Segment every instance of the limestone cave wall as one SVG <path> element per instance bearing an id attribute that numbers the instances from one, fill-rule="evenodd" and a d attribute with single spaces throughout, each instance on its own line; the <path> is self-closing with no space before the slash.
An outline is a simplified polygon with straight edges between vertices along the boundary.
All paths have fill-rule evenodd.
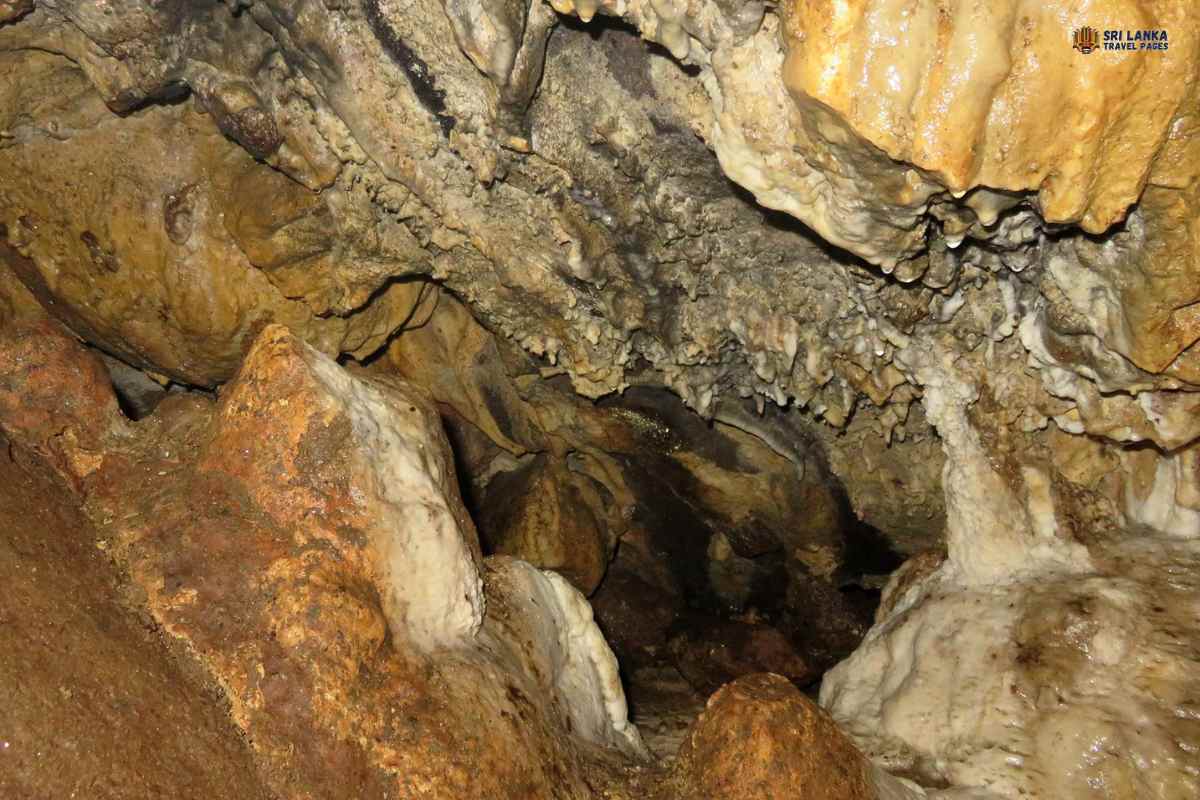
<path id="1" fill-rule="evenodd" d="M 95 797 L 480 798 L 1089 798 L 1179 800 L 1200 796 L 1200 10 L 1192 0 L 194 0 L 0 0 L 0 444 L 4 505 L 0 567 L 17 588 L 0 601 L 0 679 L 18 688 L 11 733 L 0 727 L 0 789 L 17 798 L 57 797 L 89 785 Z M 117 754 L 55 740 L 36 710 L 81 708 L 85 730 L 127 725 L 131 746 Z M 37 645 L 20 598 L 46 609 L 59 657 L 36 682 L 24 677 Z M 1101 32 L 1153 32 L 1154 49 L 1073 48 L 1071 34 L 1087 25 Z M 71 660 L 88 656 L 135 701 L 124 714 L 96 710 L 101 689 Z M 144 757 L 155 734 L 183 755 Z M 179 717 L 156 721 L 155 703 L 179 703 Z"/>

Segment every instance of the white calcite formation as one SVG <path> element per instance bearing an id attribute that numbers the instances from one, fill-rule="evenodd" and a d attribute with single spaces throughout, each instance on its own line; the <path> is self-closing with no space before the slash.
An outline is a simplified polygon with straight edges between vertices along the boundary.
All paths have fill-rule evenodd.
<path id="1" fill-rule="evenodd" d="M 1106 550 L 1097 569 L 1082 574 L 1048 573 L 997 584 L 971 586 L 955 576 L 953 561 L 906 593 L 892 614 L 874 628 L 858 652 L 826 677 L 821 701 L 878 763 L 934 783 L 984 788 L 1004 798 L 1146 798 L 1180 800 L 1200 793 L 1200 723 L 1196 709 L 1197 637 L 1193 623 L 1200 610 L 1200 544 L 1149 536 L 1122 542 Z"/>
<path id="2" fill-rule="evenodd" d="M 764 19 L 757 2 L 739 6 L 713 1 L 557 0 L 555 9 L 590 20 L 597 12 L 627 17 L 649 39 L 663 45 L 677 58 L 700 65 L 714 107 L 711 143 L 727 175 L 754 193 L 758 202 L 801 219 L 828 240 L 890 270 L 923 253 L 929 223 L 955 247 L 966 237 L 1020 242 L 1024 238 L 1012 212 L 1028 193 L 1045 222 L 1077 224 L 1090 233 L 1102 233 L 1125 218 L 1151 176 L 1162 145 L 1189 104 L 1188 85 L 1196 70 L 1194 26 L 1187 24 L 1187 2 L 1150 3 L 1127 0 L 1085 10 L 1072 3 L 1011 0 L 983 5 L 953 0 L 862 0 L 834 3 L 817 0 L 792 0 Z M 1070 29 L 1082 26 L 1168 30 L 1172 45 L 1151 58 L 1104 57 L 1084 60 L 1068 46 Z"/>
<path id="3" fill-rule="evenodd" d="M 378 516 L 372 533 L 379 556 L 378 577 L 384 610 L 393 634 L 426 651 L 469 644 L 483 620 L 485 602 L 473 529 L 464 530 L 461 506 L 453 494 L 454 478 L 453 462 L 435 419 L 428 418 L 423 400 L 411 401 L 405 396 L 406 386 L 385 389 L 347 374 L 346 370 L 311 348 L 303 348 L 310 370 L 331 405 L 330 412 L 344 414 L 350 421 L 353 451 L 366 462 L 355 472 L 367 482 L 358 497 L 370 496 L 372 509 Z"/>
<path id="4" fill-rule="evenodd" d="M 567 715 L 569 731 L 584 740 L 640 758 L 646 752 L 637 730 L 630 724 L 616 660 L 593 618 L 587 599 L 563 577 L 502 556 L 488 560 L 493 577 L 487 591 L 509 611 L 500 619 L 488 615 L 475 530 L 458 499 L 452 455 L 427 400 L 411 387 L 396 380 L 382 385 L 356 376 L 277 326 L 265 329 L 238 380 L 253 387 L 257 368 L 279 369 L 279 361 L 300 357 L 319 418 L 345 417 L 350 422 L 350 439 L 336 444 L 350 454 L 351 496 L 371 514 L 367 527 L 375 552 L 375 579 L 391 635 L 434 657 L 447 650 L 465 651 L 456 657 L 489 661 L 502 673 L 525 676 L 537 683 L 538 701 Z M 236 394 L 228 406 L 239 409 Z"/>
<path id="5" fill-rule="evenodd" d="M 507 616 L 503 622 L 488 620 L 479 639 L 486 651 L 498 654 L 523 674 L 541 677 L 546 703 L 562 709 L 569 719 L 569 729 L 586 741 L 612 748 L 639 759 L 648 755 L 637 728 L 630 722 L 616 659 L 593 619 L 588 600 L 563 577 L 553 572 L 536 569 L 524 561 L 498 556 L 488 560 L 494 573 L 492 588 L 503 592 L 516 613 Z"/>
<path id="6" fill-rule="evenodd" d="M 115 16 L 88 2 L 44 5 L 0 29 L 0 123 L 15 136 L 0 152 L 0 211 L 8 263 L 78 334 L 138 365 L 192 384 L 226 381 L 263 315 L 284 322 L 324 352 L 368 356 L 401 327 L 419 298 L 411 276 L 432 276 L 465 300 L 485 323 L 568 375 L 579 392 L 594 398 L 644 380 L 663 383 L 708 417 L 726 401 L 799 406 L 839 428 L 857 421 L 888 441 L 929 443 L 930 426 L 908 414 L 919 390 L 892 360 L 914 325 L 956 326 L 964 353 L 995 331 L 988 320 L 998 299 L 1009 321 L 1038 316 L 1020 331 L 1030 357 L 1048 380 L 1038 413 L 1070 430 L 1175 448 L 1194 433 L 1182 420 L 1191 405 L 1166 394 L 1195 387 L 1195 227 L 1186 213 L 1195 179 L 1196 35 L 1185 4 L 1115 1 L 1091 10 L 1010 0 L 985 9 L 962 1 L 729 3 L 721 0 L 621 0 L 554 3 L 563 14 L 621 16 L 671 53 L 643 48 L 624 27 L 593 34 L 560 24 L 546 3 L 370 0 L 342 6 L 256 2 L 237 15 L 224 6 L 160 5 L 124 0 Z M 1083 57 L 1065 44 L 1071 26 L 1115 24 L 1169 29 L 1172 46 L 1162 54 Z M 903 287 L 817 238 L 891 271 Z M 803 222 L 763 216 L 750 200 Z M 1149 415 L 1163 414 L 1174 431 L 1160 434 Z M 47 185 L 71 202 L 47 203 Z M 187 104 L 154 104 L 193 91 Z M 1102 243 L 1075 233 L 1109 231 Z M 54 86 L 56 104 L 36 103 Z M 1115 224 L 1141 199 L 1122 231 Z"/>
<path id="7" fill-rule="evenodd" d="M 1086 547 L 1061 527 L 1047 477 L 1032 465 L 1004 474 L 980 443 L 981 432 L 968 419 L 967 408 L 979 399 L 948 359 L 929 348 L 913 360 L 926 389 L 925 408 L 944 439 L 949 557 L 925 576 L 906 569 L 886 589 L 881 616 L 858 651 L 826 676 L 820 699 L 866 751 L 886 767 L 919 777 L 924 782 L 985 790 L 1003 798 L 1186 798 L 1200 793 L 1200 715 L 1196 700 L 1200 677 L 1200 636 L 1194 623 L 1200 610 L 1200 544 L 1192 511 L 1181 505 L 1181 468 L 1162 459 L 1149 488 L 1127 486 L 1127 493 L 1149 492 L 1130 503 L 1139 526 L 1093 533 Z M 1176 457 L 1191 464 L 1193 454 Z"/>

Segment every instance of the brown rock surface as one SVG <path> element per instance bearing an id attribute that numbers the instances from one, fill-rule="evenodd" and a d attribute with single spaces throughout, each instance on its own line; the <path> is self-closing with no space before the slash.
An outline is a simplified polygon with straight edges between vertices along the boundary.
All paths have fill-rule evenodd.
<path id="1" fill-rule="evenodd" d="M 1036 191 L 1041 215 L 1046 221 L 1078 223 L 1090 233 L 1100 233 L 1121 220 L 1139 197 L 1198 68 L 1196 30 L 1191 3 L 1120 0 L 1085 5 L 1067 1 L 1011 0 L 981 4 L 952 0 L 827 2 L 823 0 L 796 0 L 785 5 L 788 56 L 783 69 L 784 82 L 802 109 L 819 106 L 832 110 L 850 130 L 894 159 L 914 166 L 957 194 L 979 187 L 1006 192 Z M 1155 53 L 1101 53 L 1090 58 L 1070 48 L 1070 30 L 1087 25 L 1102 30 L 1168 30 L 1170 48 Z M 1000 206 L 983 192 L 972 202 L 982 224 L 990 227 Z"/>
<path id="2" fill-rule="evenodd" d="M 104 525 L 107 549 L 127 571 L 150 616 L 194 657 L 229 702 L 232 718 L 252 742 L 255 762 L 271 790 L 289 796 L 590 798 L 588 786 L 611 779 L 619 765 L 643 753 L 636 732 L 627 725 L 616 666 L 583 600 L 566 582 L 509 559 L 490 560 L 479 576 L 471 526 L 458 503 L 445 445 L 428 404 L 406 386 L 385 386 L 356 379 L 276 326 L 265 331 L 218 408 L 200 397 L 172 395 L 134 429 L 108 433 L 120 416 L 113 398 L 90 404 L 93 435 L 106 440 L 102 462 L 81 478 L 89 515 Z M 69 337 L 47 324 L 33 341 L 69 366 L 23 374 L 20 356 L 4 359 L 0 395 L 6 404 L 40 391 L 45 403 L 40 416 L 3 416 L 7 431 L 31 442 L 52 426 L 42 417 L 73 424 L 71 386 L 85 399 L 111 389 L 96 361 Z M 481 617 L 483 598 L 453 584 L 460 575 L 487 584 L 487 615 Z M 31 343 L 27 335 L 6 351 Z"/>
<path id="3" fill-rule="evenodd" d="M 713 695 L 682 746 L 675 770 L 682 797 L 690 800 L 780 800 L 799 796 L 809 800 L 875 800 L 869 763 L 829 717 L 785 678 L 777 675 L 761 674 L 740 678 Z"/>
<path id="4" fill-rule="evenodd" d="M 230 720 L 216 688 L 179 648 L 166 646 L 162 632 L 144 615 L 122 603 L 118 576 L 97 546 L 102 536 L 80 511 L 80 499 L 42 465 L 40 456 L 0 433 L 0 661 L 3 706 L 0 715 L 0 796 L 17 800 L 49 800 L 72 797 L 117 798 L 132 800 L 238 798 L 264 800 L 273 797 L 255 770 L 247 742 Z M 84 388 L 77 375 L 61 375 L 68 385 Z M 47 362 L 45 371 L 62 367 Z"/>
<path id="5" fill-rule="evenodd" d="M 198 469 L 233 479 L 277 526 L 305 539 L 321 540 L 338 528 L 359 530 L 371 540 L 361 544 L 354 565 L 377 586 L 393 637 L 409 639 L 419 651 L 455 645 L 475 634 L 484 610 L 478 575 L 479 547 L 474 528 L 458 496 L 452 459 L 437 417 L 422 394 L 399 382 L 386 386 L 357 380 L 277 325 L 262 332 L 235 379 L 223 392 L 212 438 L 206 445 Z M 427 587 L 414 587 L 416 575 L 428 582 Z M 272 447 L 246 445 L 260 440 L 272 443 Z"/>
<path id="6" fill-rule="evenodd" d="M 671 661 L 688 682 L 703 695 L 711 694 L 727 683 L 743 676 L 766 672 L 781 675 L 799 686 L 807 685 L 820 674 L 810 665 L 787 637 L 777 629 L 760 623 L 729 620 L 691 618 L 670 640 L 667 647 Z"/>
<path id="7" fill-rule="evenodd" d="M 484 470 L 491 484 L 480 500 L 480 522 L 486 545 L 564 574 L 586 593 L 594 590 L 622 537 L 647 535 L 665 553 L 667 565 L 692 595 L 716 595 L 722 605 L 745 606 L 756 584 L 775 580 L 788 558 L 825 581 L 840 567 L 844 553 L 843 510 L 814 443 L 802 424 L 779 430 L 739 406 L 721 407 L 717 422 L 708 425 L 668 391 L 632 386 L 622 395 L 593 404 L 540 377 L 552 372 L 482 327 L 459 301 L 445 295 L 415 312 L 421 325 L 397 338 L 389 347 L 388 360 L 408 380 L 428 387 L 438 401 L 506 452 Z M 732 580 L 714 579 L 705 567 L 714 533 L 724 537 L 740 558 L 766 557 Z M 645 609 L 649 619 L 658 618 L 659 610 Z"/>
<path id="8" fill-rule="evenodd" d="M 6 268 L 0 267 L 0 326 L 7 325 L 13 321 L 28 318 L 36 318 L 46 315 L 45 311 L 34 296 L 12 271 Z"/>
<path id="9" fill-rule="evenodd" d="M 602 507 L 601 486 L 587 476 L 572 472 L 560 461 L 538 455 L 527 464 L 493 478 L 484 499 L 480 528 L 490 552 L 512 556 L 560 573 L 584 593 L 590 595 L 600 583 L 608 566 L 609 546 L 606 520 L 597 518 L 591 509 Z"/>
<path id="10" fill-rule="evenodd" d="M 0 432 L 38 455 L 72 485 L 77 487 L 103 464 L 110 436 L 123 434 L 125 428 L 107 372 L 99 356 L 85 350 L 79 342 L 65 334 L 57 323 L 44 317 L 25 320 L 0 328 Z"/>
<path id="11" fill-rule="evenodd" d="M 598 623 L 626 671 L 662 659 L 669 630 L 683 609 L 684 599 L 679 592 L 647 579 L 640 574 L 638 568 L 625 563 L 628 546 L 623 545 L 620 553 L 610 568 L 599 588 L 590 598 Z"/>
<path id="12" fill-rule="evenodd" d="M 34 8 L 34 0 L 3 0 L 0 4 L 0 24 L 13 21 L 26 14 Z"/>
<path id="13" fill-rule="evenodd" d="M 412 300 L 405 286 L 396 284 L 362 312 L 328 316 L 324 307 L 310 308 L 284 280 L 278 288 L 263 270 L 288 257 L 272 255 L 281 245 L 259 244 L 245 222 L 246 208 L 275 207 L 298 193 L 309 194 L 305 208 L 316 214 L 311 195 L 262 165 L 224 137 L 210 119 L 185 106 L 154 107 L 110 127 L 111 115 L 73 62 L 44 52 L 27 58 L 0 50 L 0 108 L 0 126 L 21 131 L 22 146 L 0 149 L 0 265 L 15 272 L 52 313 L 80 335 L 135 364 L 149 367 L 188 383 L 210 385 L 229 378 L 256 332 L 272 320 L 292 326 L 325 351 L 369 353 L 378 348 L 406 315 Z M 56 166 L 51 177 L 40 166 L 52 160 Z M 54 98 L 50 103 L 32 99 L 44 95 Z"/>

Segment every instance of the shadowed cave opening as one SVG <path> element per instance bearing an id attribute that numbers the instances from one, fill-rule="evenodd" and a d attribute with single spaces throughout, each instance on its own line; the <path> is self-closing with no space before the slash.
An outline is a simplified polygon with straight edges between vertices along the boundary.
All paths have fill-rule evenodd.
<path id="1" fill-rule="evenodd" d="M 814 439 L 795 436 L 787 459 L 761 439 L 734 426 L 700 417 L 669 390 L 641 385 L 593 403 L 579 399 L 565 380 L 549 379 L 542 404 L 571 401 L 616 424 L 614 438 L 583 442 L 560 458 L 547 451 L 491 460 L 483 470 L 466 453 L 480 450 L 481 431 L 445 405 L 442 409 L 462 493 L 486 554 L 512 554 L 563 574 L 589 596 L 597 621 L 618 658 L 631 716 L 652 750 L 663 758 L 673 754 L 710 693 L 738 677 L 763 672 L 782 674 L 815 699 L 824 672 L 853 651 L 871 623 L 886 579 L 904 560 L 886 535 L 858 517 Z M 599 451 L 614 466 L 633 501 L 622 520 L 614 492 L 586 476 Z M 615 538 L 597 565 L 576 551 L 596 546 L 596 539 Z M 514 426 L 499 398 L 483 403 L 504 429 Z M 722 481 L 733 480 L 737 488 L 731 493 Z"/>

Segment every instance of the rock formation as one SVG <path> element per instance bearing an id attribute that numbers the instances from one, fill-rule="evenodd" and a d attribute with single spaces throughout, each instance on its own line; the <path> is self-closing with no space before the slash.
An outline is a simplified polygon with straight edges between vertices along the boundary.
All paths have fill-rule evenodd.
<path id="1" fill-rule="evenodd" d="M 196 793 L 292 797 L 748 797 L 913 798 L 1189 798 L 1200 794 L 1200 577 L 1200 323 L 1200 19 L 1190 0 L 905 0 L 322 0 L 0 0 L 0 465 L 6 500 L 30 511 L 0 515 L 0 570 L 16 587 L 0 605 L 0 678 L 41 665 L 20 597 L 57 622 L 52 646 L 102 661 L 95 677 L 67 662 L 18 686 L 15 779 L 0 768 L 0 792 L 62 794 L 105 759 L 124 759 L 110 785 L 136 780 L 127 760 L 146 757 L 145 781 L 172 793 L 203 750 Z M 88 730 L 126 725 L 133 756 L 81 743 L 80 769 L 58 773 L 27 755 L 46 732 L 35 705 L 56 680 Z M 626 707 L 622 678 L 661 720 L 717 691 L 687 735 L 671 758 L 643 743 Z M 159 757 L 145 728 L 87 703 L 118 685 L 166 739 Z M 153 716 L 162 702 L 178 702 L 178 718 Z M 677 678 L 666 692 L 639 675 Z M 802 697 L 817 688 L 828 716 Z"/>
<path id="2" fill-rule="evenodd" d="M 272 790 L 283 795 L 494 797 L 518 785 L 531 797 L 586 796 L 592 746 L 639 759 L 644 747 L 627 719 L 617 666 L 584 600 L 565 580 L 501 556 L 482 563 L 473 528 L 458 499 L 448 449 L 426 399 L 403 384 L 382 385 L 356 378 L 276 325 L 265 328 L 219 402 L 183 396 L 134 429 L 121 416 L 98 359 L 49 323 L 15 326 L 6 334 L 0 396 L 8 409 L 15 399 L 38 399 L 36 411 L 6 413 L 3 430 L 9 442 L 45 457 L 81 496 L 85 513 L 99 525 L 102 545 L 129 574 L 155 623 L 192 653 L 226 700 Z"/>

